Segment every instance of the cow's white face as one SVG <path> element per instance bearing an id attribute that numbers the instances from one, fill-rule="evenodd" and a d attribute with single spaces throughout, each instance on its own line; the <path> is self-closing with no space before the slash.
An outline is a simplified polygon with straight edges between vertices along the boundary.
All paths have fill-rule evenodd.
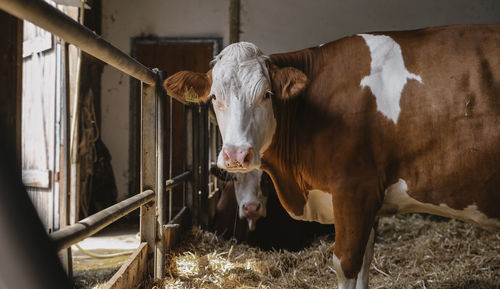
<path id="1" fill-rule="evenodd" d="M 268 68 L 266 64 L 267 57 L 254 45 L 250 43 L 239 43 L 228 46 L 215 59 L 215 64 L 212 70 L 212 83 L 210 91 L 210 95 L 217 118 L 223 141 L 223 148 L 219 154 L 217 165 L 229 171 L 247 172 L 260 167 L 260 157 L 270 144 L 276 128 L 276 121 L 274 117 L 271 96 L 271 86 Z"/>
<path id="2" fill-rule="evenodd" d="M 189 71 L 181 71 L 167 78 L 164 83 L 164 87 L 169 94 L 181 100 L 188 100 L 197 99 L 204 102 L 211 100 L 216 114 L 223 141 L 223 147 L 218 157 L 217 166 L 232 172 L 247 172 L 260 167 L 262 155 L 270 145 L 276 130 L 277 124 L 273 109 L 273 101 L 280 101 L 292 98 L 302 93 L 307 86 L 308 80 L 306 75 L 298 69 L 291 67 L 278 67 L 270 63 L 267 57 L 253 43 L 241 42 L 227 46 L 215 59 L 213 69 L 206 73 L 200 73 Z"/>
<path id="3" fill-rule="evenodd" d="M 253 231 L 257 220 L 262 217 L 266 217 L 267 196 L 263 193 L 261 185 L 262 171 L 260 170 L 253 170 L 246 173 L 235 173 L 235 179 L 234 183 L 236 199 L 238 204 L 240 218 L 246 218 L 249 225 L 249 229 Z"/>

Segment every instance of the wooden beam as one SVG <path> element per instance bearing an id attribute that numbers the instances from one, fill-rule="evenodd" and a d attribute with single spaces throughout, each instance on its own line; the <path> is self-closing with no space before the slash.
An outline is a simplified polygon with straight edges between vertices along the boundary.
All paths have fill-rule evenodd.
<path id="1" fill-rule="evenodd" d="M 239 42 L 240 26 L 240 0 L 230 0 L 229 12 L 230 16 L 230 25 L 229 38 L 229 42 L 232 43 Z"/>
<path id="2" fill-rule="evenodd" d="M 121 267 L 109 281 L 105 284 L 104 289 L 136 289 L 141 283 L 145 278 L 147 274 L 147 254 L 148 246 L 146 242 L 142 242 L 139 247 L 129 258 Z"/>

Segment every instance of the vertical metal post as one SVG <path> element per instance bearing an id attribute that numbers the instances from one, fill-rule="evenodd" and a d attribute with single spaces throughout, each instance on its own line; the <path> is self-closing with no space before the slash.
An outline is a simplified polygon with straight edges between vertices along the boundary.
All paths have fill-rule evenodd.
<path id="1" fill-rule="evenodd" d="M 185 170 L 188 170 L 192 172 L 192 176 L 190 181 L 186 182 L 185 187 L 183 199 L 183 205 L 188 207 L 194 214 L 194 202 L 193 198 L 194 194 L 194 189 L 195 187 L 193 182 L 195 173 L 193 161 L 194 153 L 195 152 L 194 147 L 193 130 L 194 128 L 193 123 L 193 119 L 194 109 L 193 105 L 185 105 L 185 125 L 186 149 Z"/>
<path id="2" fill-rule="evenodd" d="M 141 206 L 141 241 L 146 241 L 148 244 L 148 254 L 152 254 L 155 256 L 147 259 L 154 261 L 147 266 L 152 270 L 155 279 L 163 278 L 165 270 L 165 257 L 164 234 L 163 226 L 166 224 L 166 204 L 164 188 L 165 182 L 163 161 L 165 128 L 164 129 L 165 98 L 160 85 L 159 86 L 160 70 L 154 69 L 157 78 L 156 85 L 142 85 L 142 89 L 141 142 L 141 148 L 142 152 L 141 163 L 141 192 L 151 188 L 155 193 L 155 207 Z"/>
<path id="3" fill-rule="evenodd" d="M 157 127 L 156 114 L 157 110 L 156 106 L 155 87 L 147 84 L 141 83 L 141 158 L 140 165 L 141 169 L 140 177 L 141 185 L 140 183 L 141 192 L 150 189 L 157 193 L 156 169 L 157 167 L 157 138 Z M 148 246 L 148 267 L 149 275 L 154 275 L 156 261 L 154 256 L 156 245 L 156 223 L 155 204 L 151 203 L 141 206 L 140 213 L 140 226 L 141 242 L 147 242 Z"/>
<path id="4" fill-rule="evenodd" d="M 68 60 L 67 45 L 64 44 L 61 39 L 56 38 L 56 97 L 55 116 L 56 120 L 55 125 L 54 156 L 54 168 L 56 175 L 54 178 L 54 196 L 53 205 L 54 209 L 53 226 L 54 232 L 68 225 L 69 209 L 67 195 L 68 173 L 66 152 L 69 145 L 67 130 L 69 118 L 65 110 L 68 106 L 67 102 L 69 98 L 68 89 L 68 78 L 69 70 L 67 66 Z M 58 253 L 64 268 L 70 278 L 72 275 L 72 270 L 71 249 L 69 248 Z"/>
<path id="5" fill-rule="evenodd" d="M 70 224 L 70 194 L 69 190 L 70 186 L 70 88 L 69 81 L 70 77 L 69 60 L 69 44 L 65 43 L 64 48 L 64 77 L 63 81 L 64 89 L 62 100 L 61 143 L 60 152 L 61 163 L 60 178 L 61 182 L 60 191 L 60 228 L 63 228 Z M 71 248 L 58 252 L 62 260 L 66 260 L 63 263 L 67 272 L 71 274 L 72 264 L 72 259 Z"/>
<path id="6" fill-rule="evenodd" d="M 173 164 L 173 111 L 173 99 L 170 95 L 169 98 L 169 173 L 168 178 L 172 180 Z M 169 223 L 172 219 L 173 203 L 172 192 L 172 187 L 168 192 L 169 203 L 168 210 L 168 217 Z"/>
<path id="7" fill-rule="evenodd" d="M 82 50 L 77 45 L 77 54 L 76 73 L 73 100 L 73 108 L 71 116 L 71 130 L 69 151 L 70 155 L 70 223 L 72 224 L 76 223 L 79 219 L 80 189 L 80 164 L 78 158 L 79 151 L 78 146 L 80 133 L 79 129 L 80 115 L 80 99 L 82 98 L 80 95 L 80 87 L 82 54 Z M 84 7 L 84 0 L 81 4 L 78 22 L 80 23 L 84 23 L 85 10 Z"/>
<path id="8" fill-rule="evenodd" d="M 209 106 L 209 119 L 208 123 L 209 127 L 209 150 L 208 154 L 209 162 L 209 168 L 216 164 L 217 160 L 217 124 L 216 120 L 212 117 L 212 113 Z M 215 215 L 218 200 L 218 196 L 214 194 L 218 193 L 218 179 L 212 175 L 208 174 L 208 189 L 209 201 L 208 199 L 209 206 L 208 217 L 211 225 Z"/>
<path id="9" fill-rule="evenodd" d="M 163 226 L 168 222 L 166 221 L 167 215 L 167 206 L 166 193 L 164 189 L 165 185 L 164 164 L 165 120 L 164 115 L 165 117 L 166 104 L 165 97 L 158 80 L 155 88 L 156 110 L 157 131 L 156 129 L 157 138 L 156 150 L 157 166 L 156 168 L 157 172 L 156 178 L 157 184 L 157 190 L 155 190 L 156 196 L 156 202 L 157 226 L 156 233 L 155 266 L 155 279 L 160 279 L 164 278 L 165 270 L 165 236 Z M 158 78 L 160 72 L 156 69 L 152 70 L 157 74 Z"/>
<path id="10" fill-rule="evenodd" d="M 60 176 L 61 154 L 60 156 L 62 140 L 61 133 L 61 125 L 62 105 L 63 101 L 62 98 L 64 94 L 64 77 L 65 73 L 64 66 L 63 44 L 60 38 L 56 37 L 56 84 L 55 116 L 55 123 L 54 156 L 54 169 L 56 176 Z M 53 192 L 54 196 L 53 201 L 53 210 L 54 214 L 53 219 L 53 227 L 54 231 L 59 230 L 60 226 L 60 186 L 61 182 L 59 177 L 54 177 L 54 181 Z"/>
<path id="11" fill-rule="evenodd" d="M 209 208 L 208 197 L 209 191 L 208 187 L 209 179 L 209 145 L 208 122 L 209 122 L 208 115 L 208 104 L 200 104 L 200 134 L 199 151 L 201 155 L 200 158 L 200 185 L 199 189 L 200 199 L 200 225 L 204 228 L 208 228 L 210 220 L 209 219 Z"/>
<path id="12" fill-rule="evenodd" d="M 193 180 L 192 203 L 192 211 L 193 226 L 198 226 L 200 223 L 199 215 L 200 217 L 200 197 L 201 193 L 200 188 L 200 150 L 200 125 L 199 121 L 200 117 L 200 106 L 192 106 L 192 122 L 193 136 L 192 140 L 193 142 L 192 146 L 193 154 Z"/>

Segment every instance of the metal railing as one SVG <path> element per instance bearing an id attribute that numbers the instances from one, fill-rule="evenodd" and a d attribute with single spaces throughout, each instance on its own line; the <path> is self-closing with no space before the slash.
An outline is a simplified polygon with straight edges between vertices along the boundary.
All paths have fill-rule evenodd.
<path id="1" fill-rule="evenodd" d="M 185 172 L 167 181 L 163 169 L 165 128 L 162 120 L 165 112 L 165 101 L 167 97 L 161 86 L 162 72 L 156 69 L 149 69 L 99 36 L 44 1 L 38 0 L 0 0 L 0 9 L 17 17 L 28 21 L 56 35 L 102 61 L 141 81 L 141 193 L 114 205 L 82 220 L 75 224 L 54 232 L 51 237 L 59 251 L 96 233 L 103 228 L 140 207 L 140 226 L 141 242 L 148 242 L 148 256 L 154 256 L 148 262 L 149 272 L 154 272 L 154 278 L 163 278 L 165 273 L 165 232 L 169 232 L 166 222 L 167 210 L 165 195 L 166 191 L 186 181 L 185 200 L 188 208 L 193 208 L 193 223 L 197 226 L 199 214 L 196 209 L 207 194 L 208 159 L 204 147 L 208 146 L 205 128 L 207 124 L 207 109 L 191 104 L 186 107 L 186 141 L 187 147 Z M 185 220 L 185 216 L 176 216 L 176 223 L 181 217 Z M 181 213 L 185 214 L 188 210 L 184 208 Z"/>
<path id="2" fill-rule="evenodd" d="M 98 212 L 72 225 L 59 230 L 51 234 L 51 238 L 55 243 L 56 250 L 63 250 L 84 239 L 95 234 L 103 228 L 143 205 L 154 200 L 155 193 L 151 190 L 148 190 L 144 192 L 127 199 Z"/>

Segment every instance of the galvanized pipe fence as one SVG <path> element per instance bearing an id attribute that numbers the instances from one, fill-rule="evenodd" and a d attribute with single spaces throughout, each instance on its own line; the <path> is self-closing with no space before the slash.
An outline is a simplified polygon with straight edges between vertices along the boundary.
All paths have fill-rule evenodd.
<path id="1" fill-rule="evenodd" d="M 185 172 L 177 176 L 167 179 L 163 169 L 164 153 L 165 126 L 162 120 L 165 113 L 167 97 L 161 85 L 165 74 L 157 69 L 150 69 L 44 1 L 40 0 L 0 0 L 0 9 L 17 17 L 28 21 L 58 36 L 67 42 L 77 46 L 82 50 L 125 73 L 141 81 L 141 135 L 140 192 L 136 195 L 120 202 L 80 221 L 55 232 L 50 236 L 58 250 L 64 249 L 96 233 L 105 227 L 140 207 L 140 230 L 141 242 L 148 242 L 148 267 L 154 278 L 163 278 L 165 274 L 165 255 L 180 224 L 188 223 L 205 227 L 209 226 L 210 214 L 206 212 L 209 190 L 209 161 L 208 106 L 185 103 L 186 143 Z M 178 215 L 172 218 L 171 189 L 181 184 L 185 184 L 183 200 L 184 204 Z M 170 191 L 170 195 L 166 198 L 166 191 Z M 170 120 L 170 132 L 173 124 Z M 170 150 L 169 157 L 173 156 Z"/>

